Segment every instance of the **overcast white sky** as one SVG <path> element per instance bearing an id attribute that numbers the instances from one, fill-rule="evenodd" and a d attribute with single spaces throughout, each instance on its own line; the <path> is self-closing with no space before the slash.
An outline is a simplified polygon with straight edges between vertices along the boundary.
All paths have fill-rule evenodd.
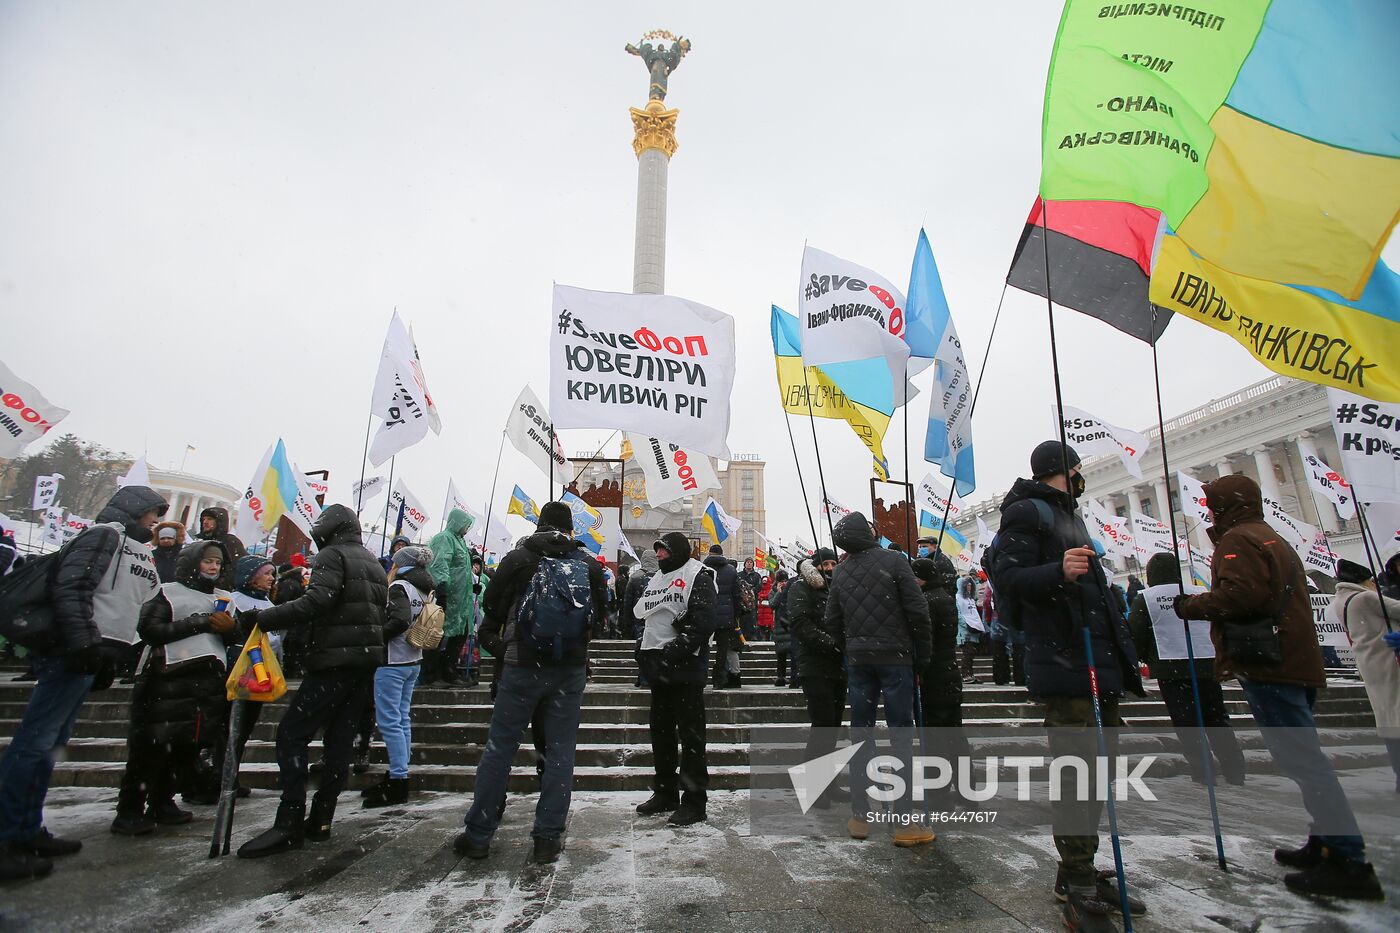
<path id="1" fill-rule="evenodd" d="M 770 302 L 794 309 L 803 240 L 906 282 L 919 225 L 926 225 L 969 359 L 980 364 L 1009 260 L 1038 185 L 1041 97 L 1060 6 L 1054 2 L 825 4 L 744 2 L 583 4 L 56 2 L 0 3 L 0 314 L 6 336 L 0 358 L 73 414 L 59 427 L 171 467 L 193 446 L 186 468 L 241 486 L 277 434 L 303 468 L 331 468 L 333 497 L 345 499 L 359 474 L 370 387 L 387 320 L 394 307 L 413 325 L 445 430 L 400 456 L 397 469 L 438 520 L 449 474 L 472 500 L 486 500 L 504 416 L 525 380 L 546 398 L 551 282 L 630 291 L 636 182 L 628 106 L 644 104 L 648 75 L 622 45 L 657 27 L 691 37 L 695 48 L 671 79 L 667 103 L 679 108 L 679 149 L 670 170 L 667 290 L 733 314 L 740 342 L 730 449 L 767 458 L 768 529 L 786 537 L 807 527 L 776 391 L 768 329 Z M 1043 300 L 1010 290 L 974 421 L 980 498 L 1002 493 L 1050 429 L 1051 382 Z M 1067 403 L 1136 429 L 1154 420 L 1149 348 L 1089 318 L 1057 313 Z M 1225 335 L 1178 319 L 1160 342 L 1168 417 L 1269 375 Z M 831 494 L 851 506 L 868 503 L 866 451 L 842 422 L 818 423 Z M 543 500 L 545 479 L 508 446 L 497 491 L 498 508 L 515 482 Z M 923 397 L 910 412 L 910 473 L 922 477 Z M 811 432 L 805 421 L 794 421 L 813 500 Z M 568 452 L 596 447 L 607 432 L 567 432 Z M 901 473 L 897 428 L 886 446 Z"/>

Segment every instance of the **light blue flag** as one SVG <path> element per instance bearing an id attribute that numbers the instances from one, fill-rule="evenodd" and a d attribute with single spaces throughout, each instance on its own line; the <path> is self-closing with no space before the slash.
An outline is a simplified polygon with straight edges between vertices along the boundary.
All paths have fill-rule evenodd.
<path id="1" fill-rule="evenodd" d="M 908 338 L 913 355 L 931 355 L 935 364 L 935 377 L 930 402 L 924 457 L 926 461 L 937 464 L 943 474 L 953 480 L 958 495 L 967 496 L 976 488 L 971 418 L 972 384 L 962 349 L 948 306 L 932 251 L 925 232 L 920 230 L 907 294 Z"/>

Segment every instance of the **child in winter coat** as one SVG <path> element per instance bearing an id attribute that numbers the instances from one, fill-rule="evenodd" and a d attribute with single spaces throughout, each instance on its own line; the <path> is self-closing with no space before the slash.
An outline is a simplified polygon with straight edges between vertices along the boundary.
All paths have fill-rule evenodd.
<path id="1" fill-rule="evenodd" d="M 150 600 L 142 609 L 137 631 L 148 646 L 139 665 L 132 696 L 127 765 L 122 778 L 112 833 L 131 836 L 150 834 L 158 824 L 175 825 L 189 822 L 194 814 L 179 808 L 173 801 L 176 785 L 196 767 L 199 750 L 220 740 L 223 730 L 225 653 L 234 636 L 235 619 L 216 603 L 215 586 L 223 576 L 228 553 L 218 540 L 198 540 L 182 550 L 177 568 L 177 582 L 162 584 L 160 597 Z"/>

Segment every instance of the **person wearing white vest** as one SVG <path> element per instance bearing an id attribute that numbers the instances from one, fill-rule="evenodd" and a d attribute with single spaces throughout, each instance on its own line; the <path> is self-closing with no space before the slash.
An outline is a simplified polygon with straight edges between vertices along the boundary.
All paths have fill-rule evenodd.
<path id="1" fill-rule="evenodd" d="M 31 654 L 36 683 L 16 732 L 0 760 L 0 881 L 42 877 L 52 870 L 52 857 L 75 853 L 82 847 L 79 841 L 54 838 L 43 826 L 43 807 L 54 763 L 67 741 L 87 692 L 111 686 L 117 649 L 137 641 L 135 628 L 142 606 L 158 592 L 158 580 L 149 546 L 153 527 L 168 507 L 164 499 L 145 485 L 121 488 L 98 515 L 95 524 L 77 535 L 60 554 L 51 586 L 52 629 Z"/>
<path id="2" fill-rule="evenodd" d="M 428 568 L 433 561 L 432 550 L 422 546 L 405 546 L 393 556 L 389 578 L 387 617 L 384 633 L 387 663 L 375 670 L 374 707 L 378 728 L 384 740 L 389 760 L 389 769 L 382 781 L 363 791 L 363 808 L 373 808 L 406 803 L 408 799 L 412 696 L 420 675 L 423 650 L 407 642 L 406 633 L 421 613 L 435 587 L 435 581 Z"/>
<path id="3" fill-rule="evenodd" d="M 659 568 L 647 584 L 633 611 L 644 626 L 639 653 L 640 670 L 652 692 L 649 725 L 655 771 L 652 797 L 636 808 L 638 814 L 650 815 L 673 811 L 668 822 L 676 826 L 705 821 L 708 778 L 706 751 L 706 720 L 703 693 L 708 665 L 708 643 L 716 627 L 715 606 L 718 594 L 714 570 L 692 557 L 690 541 L 683 533 L 671 532 L 653 545 Z"/>
<path id="4" fill-rule="evenodd" d="M 226 653 L 234 638 L 235 621 L 228 611 L 232 595 L 215 587 L 223 577 L 227 551 L 219 540 L 197 540 L 183 549 L 177 562 L 176 581 L 161 585 L 160 597 L 145 604 L 137 630 L 147 645 L 140 659 L 131 701 L 127 765 L 121 781 L 112 833 L 129 836 L 147 835 L 158 825 L 177 825 L 190 822 L 194 814 L 178 807 L 172 799 L 178 785 L 188 780 L 197 763 L 199 750 L 224 740 Z"/>

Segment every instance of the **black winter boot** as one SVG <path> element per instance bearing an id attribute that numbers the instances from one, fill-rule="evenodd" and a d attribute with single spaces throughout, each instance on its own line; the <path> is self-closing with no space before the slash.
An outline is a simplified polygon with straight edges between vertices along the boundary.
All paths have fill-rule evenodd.
<path id="1" fill-rule="evenodd" d="M 640 815 L 646 816 L 675 811 L 681 805 L 678 794 L 657 791 L 648 800 L 637 806 L 635 812 Z"/>
<path id="2" fill-rule="evenodd" d="M 1384 900 L 1384 893 L 1370 863 L 1348 861 L 1332 855 L 1326 847 L 1321 847 L 1322 856 L 1318 863 L 1312 867 L 1299 872 L 1287 874 L 1283 882 L 1289 890 L 1301 894 L 1368 900 Z"/>
<path id="3" fill-rule="evenodd" d="M 146 816 L 158 825 L 169 826 L 186 824 L 193 820 L 194 814 L 177 806 L 171 798 L 160 802 L 151 802 L 147 807 Z"/>
<path id="4" fill-rule="evenodd" d="M 247 859 L 258 858 L 302 848 L 304 836 L 303 822 L 306 806 L 304 802 L 291 803 L 284 800 L 279 806 L 273 827 L 241 846 L 238 851 L 238 857 Z"/>
<path id="5" fill-rule="evenodd" d="M 533 861 L 538 864 L 550 864 L 557 860 L 564 847 L 564 840 L 561 836 L 551 839 L 535 837 L 533 841 Z"/>
<path id="6" fill-rule="evenodd" d="M 387 771 L 381 777 L 379 781 L 372 785 L 361 790 L 360 797 L 368 797 L 373 793 L 387 787 L 390 778 Z"/>
<path id="7" fill-rule="evenodd" d="M 385 782 L 372 788 L 366 795 L 362 804 L 362 808 L 376 808 L 394 805 L 401 805 L 406 803 L 408 799 L 408 788 L 409 778 L 386 778 Z"/>
<path id="8" fill-rule="evenodd" d="M 686 826 L 707 820 L 706 810 L 703 802 L 684 801 L 668 820 L 668 824 L 676 826 Z"/>
<path id="9" fill-rule="evenodd" d="M 305 838 L 317 842 L 328 840 L 331 833 L 331 827 L 336 807 L 336 800 L 332 798 L 328 800 L 316 795 L 312 800 L 310 812 L 304 824 L 304 830 Z"/>
<path id="10" fill-rule="evenodd" d="M 45 828 L 41 828 L 40 832 L 29 841 L 28 846 L 37 856 L 51 858 L 74 854 L 80 851 L 82 847 L 82 841 L 74 839 L 65 839 L 56 837 Z"/>
<path id="11" fill-rule="evenodd" d="M 150 834 L 155 831 L 156 825 L 155 821 L 142 810 L 137 810 L 133 812 L 119 808 L 109 830 L 114 834 L 128 836 L 137 836 Z"/>
<path id="12" fill-rule="evenodd" d="M 15 841 L 0 847 L 0 881 L 24 880 L 44 877 L 51 873 L 53 866 L 51 859 L 38 855 L 23 842 Z"/>
<path id="13" fill-rule="evenodd" d="M 1274 854 L 1275 861 L 1289 867 L 1301 869 L 1311 868 L 1318 864 L 1322 858 L 1320 840 L 1315 836 L 1309 836 L 1305 844 L 1297 849 L 1275 849 Z"/>
<path id="14" fill-rule="evenodd" d="M 1118 928 L 1112 917 L 1118 913 L 1118 908 L 1094 895 L 1071 887 L 1062 909 L 1062 920 L 1067 930 L 1073 933 L 1118 933 Z"/>

